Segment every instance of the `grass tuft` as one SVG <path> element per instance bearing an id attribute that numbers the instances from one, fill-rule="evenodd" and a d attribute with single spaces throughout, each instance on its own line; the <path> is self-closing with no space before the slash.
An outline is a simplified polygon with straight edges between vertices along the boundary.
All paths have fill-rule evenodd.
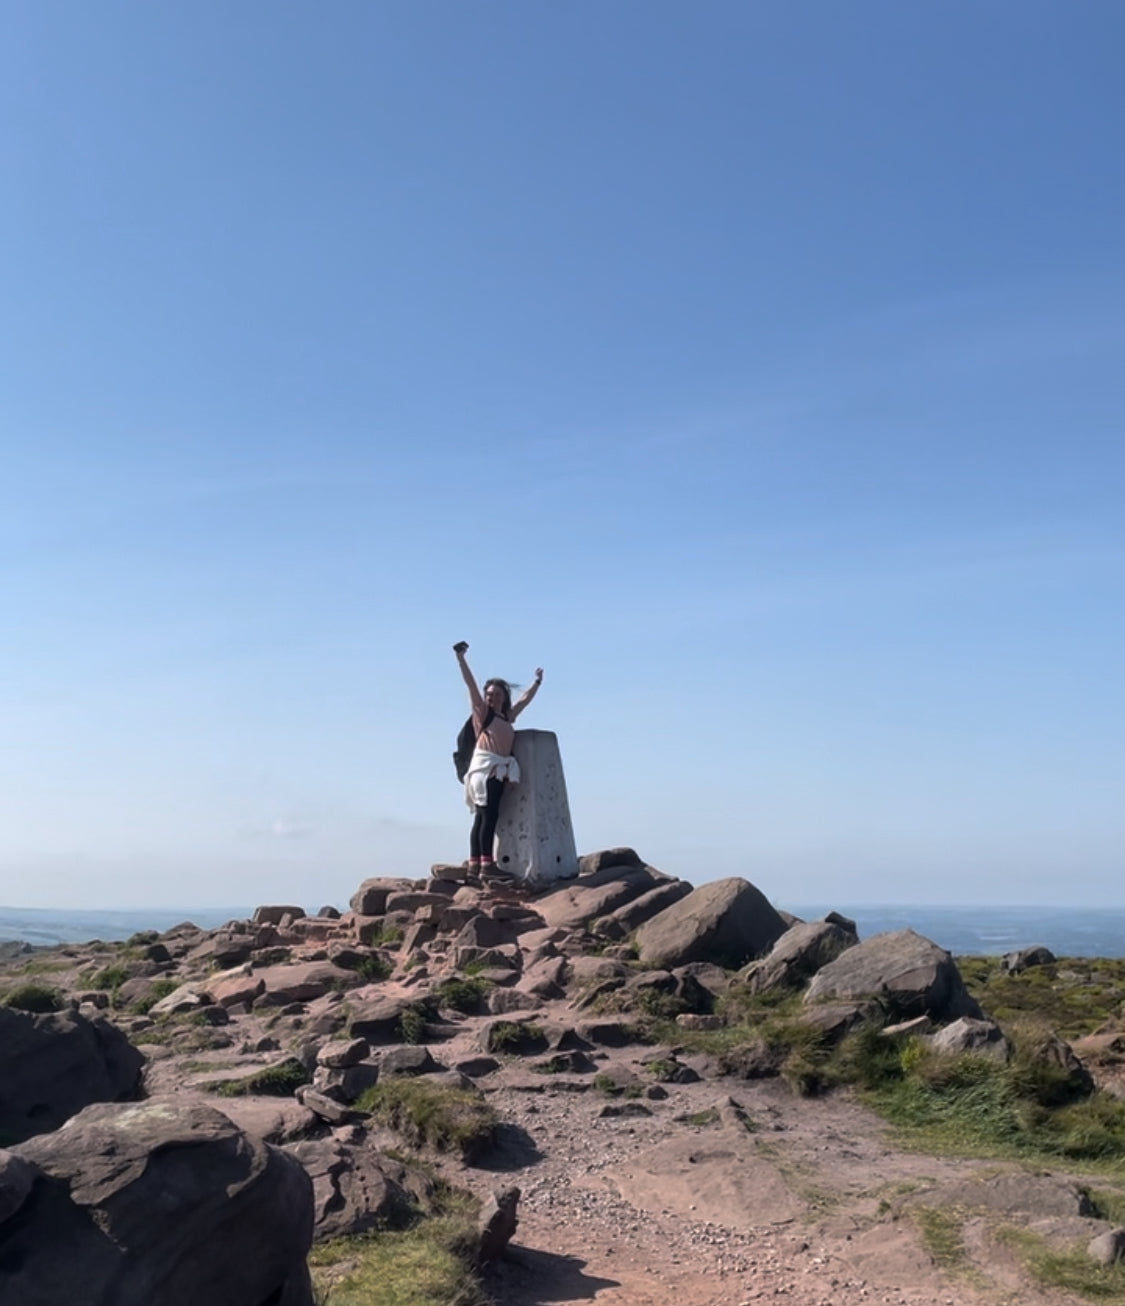
<path id="1" fill-rule="evenodd" d="M 9 992 L 3 1001 L 5 1006 L 33 1014 L 41 1014 L 61 1011 L 64 1005 L 64 998 L 57 990 L 41 984 L 28 983 L 18 986 Z"/>
<path id="2" fill-rule="evenodd" d="M 222 1082 L 214 1089 L 220 1096 L 229 1097 L 253 1095 L 280 1096 L 285 1097 L 292 1096 L 296 1089 L 309 1082 L 311 1077 L 304 1065 L 294 1057 L 276 1065 L 265 1068 L 241 1079 Z"/>
<path id="3" fill-rule="evenodd" d="M 424 1077 L 388 1079 L 365 1091 L 356 1103 L 356 1109 L 369 1114 L 396 1131 L 412 1146 L 428 1146 L 434 1150 L 459 1153 L 466 1161 L 474 1159 L 489 1148 L 494 1141 L 498 1117 L 494 1109 L 486 1103 L 480 1094 L 472 1090 L 451 1088 L 427 1083 Z"/>

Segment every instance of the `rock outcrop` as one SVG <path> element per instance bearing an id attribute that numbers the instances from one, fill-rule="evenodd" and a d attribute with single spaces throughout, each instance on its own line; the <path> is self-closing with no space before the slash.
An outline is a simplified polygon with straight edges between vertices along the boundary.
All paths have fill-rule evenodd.
<path id="1" fill-rule="evenodd" d="M 636 936 L 639 959 L 647 966 L 671 969 L 692 962 L 712 962 L 734 969 L 765 953 L 786 931 L 786 924 L 761 892 L 746 880 L 735 877 L 703 885 L 665 909 L 641 926 Z"/>
<path id="2" fill-rule="evenodd" d="M 13 1143 L 57 1128 L 82 1108 L 96 1102 L 120 1100 L 135 1095 L 139 1088 L 144 1058 L 116 1025 L 100 1015 L 92 1020 L 73 1010 L 36 1015 L 0 1006 L 0 1139 Z"/>
<path id="3" fill-rule="evenodd" d="M 32 1306 L 88 1303 L 92 1306 L 260 1306 L 313 1306 L 306 1260 L 313 1229 L 312 1180 L 296 1159 L 246 1135 L 216 1109 L 164 1100 L 89 1106 L 54 1133 L 41 1135 L 12 1149 L 25 1190 L 22 1199 L 0 1224 L 0 1277 L 5 1301 Z"/>
<path id="4" fill-rule="evenodd" d="M 968 992 L 950 953 L 910 929 L 877 935 L 849 949 L 816 972 L 805 993 L 806 1004 L 853 1002 L 875 999 L 883 1009 L 887 1023 L 926 1014 L 938 1021 L 952 1021 L 964 1016 L 982 1020 L 982 1010 Z"/>

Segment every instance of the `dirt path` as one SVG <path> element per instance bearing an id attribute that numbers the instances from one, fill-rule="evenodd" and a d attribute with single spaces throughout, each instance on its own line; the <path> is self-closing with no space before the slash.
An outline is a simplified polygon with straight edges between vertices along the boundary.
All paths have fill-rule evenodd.
<path id="1" fill-rule="evenodd" d="M 890 1146 L 880 1120 L 843 1095 L 824 1100 L 800 1100 L 778 1081 L 725 1085 L 710 1081 L 668 1086 L 664 1100 L 610 1101 L 595 1089 L 506 1069 L 486 1091 L 505 1123 L 500 1147 L 485 1169 L 458 1169 L 449 1176 L 483 1195 L 512 1183 L 520 1188 L 519 1227 L 506 1259 L 488 1271 L 487 1286 L 497 1306 L 543 1306 L 557 1302 L 596 1302 L 600 1306 L 727 1306 L 778 1299 L 794 1306 L 1016 1306 L 1058 1306 L 1070 1298 L 1037 1290 L 1003 1250 L 985 1236 L 959 1272 L 951 1275 L 934 1264 L 904 1201 L 980 1173 L 994 1174 L 1005 1167 L 923 1156 Z"/>

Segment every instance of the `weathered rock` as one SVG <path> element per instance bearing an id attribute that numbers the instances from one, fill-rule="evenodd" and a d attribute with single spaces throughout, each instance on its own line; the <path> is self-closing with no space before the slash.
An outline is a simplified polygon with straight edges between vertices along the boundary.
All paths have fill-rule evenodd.
<path id="1" fill-rule="evenodd" d="M 884 1010 L 884 1022 L 926 1014 L 938 1021 L 952 1021 L 964 1016 L 982 1020 L 982 1010 L 968 992 L 949 952 L 911 930 L 880 934 L 851 947 L 815 974 L 804 996 L 807 1004 L 866 998 L 875 998 Z"/>
<path id="2" fill-rule="evenodd" d="M 314 1197 L 314 1240 L 318 1241 L 363 1233 L 378 1228 L 394 1227 L 403 1223 L 414 1207 L 414 1199 L 404 1183 L 405 1169 L 403 1164 L 366 1147 L 354 1147 L 334 1138 L 300 1141 L 286 1149 L 301 1164 L 311 1177 Z"/>
<path id="3" fill-rule="evenodd" d="M 495 919 L 491 916 L 482 912 L 473 914 L 456 935 L 453 941 L 455 948 L 471 948 L 488 949 L 515 944 L 517 934 L 510 924 Z"/>
<path id="4" fill-rule="evenodd" d="M 692 885 L 685 881 L 671 880 L 655 887 L 626 903 L 609 914 L 593 921 L 592 932 L 603 938 L 614 940 L 624 939 L 653 917 L 693 891 Z"/>
<path id="5" fill-rule="evenodd" d="M 850 1031 L 864 1025 L 881 1025 L 886 1018 L 885 1006 L 875 998 L 858 998 L 848 1002 L 828 1002 L 808 1007 L 801 1017 L 802 1022 L 820 1031 L 829 1041 L 838 1042 Z"/>
<path id="6" fill-rule="evenodd" d="M 402 1031 L 401 1022 L 404 1013 L 414 1006 L 415 999 L 404 996 L 382 996 L 371 999 L 359 1006 L 349 1026 L 349 1034 L 354 1038 L 363 1038 L 373 1045 L 400 1042 Z"/>
<path id="7" fill-rule="evenodd" d="M 489 1013 L 495 1015 L 505 1015 L 517 1012 L 534 1010 L 540 1005 L 541 999 L 535 995 L 515 988 L 496 987 L 487 994 L 486 1006 Z"/>
<path id="8" fill-rule="evenodd" d="M 462 882 L 468 877 L 468 866 L 464 863 L 451 864 L 447 863 L 436 863 L 431 866 L 431 876 L 440 881 L 454 883 Z"/>
<path id="9" fill-rule="evenodd" d="M 358 916 L 380 916 L 385 915 L 387 900 L 391 893 L 410 891 L 413 887 L 413 881 L 397 878 L 372 878 L 364 881 L 350 900 L 351 910 Z"/>
<path id="10" fill-rule="evenodd" d="M 349 1040 L 330 1042 L 320 1048 L 316 1056 L 317 1063 L 326 1067 L 338 1069 L 353 1066 L 361 1062 L 369 1055 L 370 1047 L 366 1040 L 361 1038 L 354 1038 Z"/>
<path id="11" fill-rule="evenodd" d="M 341 1068 L 317 1067 L 313 1075 L 312 1086 L 314 1090 L 345 1104 L 354 1103 L 365 1092 L 379 1081 L 381 1074 L 380 1063 L 373 1061 L 363 1061 L 353 1065 Z"/>
<path id="12" fill-rule="evenodd" d="M 301 906 L 283 905 L 260 906 L 255 910 L 252 920 L 255 925 L 267 924 L 278 925 L 282 923 L 287 916 L 290 920 L 296 920 L 307 916 L 305 911 Z"/>
<path id="13" fill-rule="evenodd" d="M 668 879 L 645 865 L 637 863 L 609 865 L 570 881 L 537 901 L 538 912 L 547 927 L 573 929 L 610 914 Z"/>
<path id="14" fill-rule="evenodd" d="M 710 961 L 733 969 L 766 952 L 785 931 L 784 922 L 760 891 L 746 880 L 734 877 L 701 886 L 648 921 L 637 933 L 635 940 L 642 963 L 649 967 L 670 968 L 696 961 Z"/>
<path id="15" fill-rule="evenodd" d="M 102 1302 L 120 1306 L 236 1306 L 269 1302 L 275 1306 L 313 1306 L 306 1260 L 313 1226 L 312 1184 L 302 1165 L 285 1153 L 247 1135 L 217 1111 L 201 1105 L 182 1106 L 165 1098 L 125 1105 L 101 1104 L 88 1107 L 61 1129 L 19 1145 L 14 1152 L 36 1169 L 36 1182 L 16 1213 L 0 1226 L 0 1262 L 5 1301 L 31 1306 Z"/>
<path id="16" fill-rule="evenodd" d="M 518 1227 L 517 1209 L 521 1191 L 518 1187 L 512 1186 L 495 1191 L 492 1197 L 483 1207 L 479 1222 L 479 1239 L 476 1262 L 481 1265 L 500 1258 Z"/>
<path id="17" fill-rule="evenodd" d="M 418 909 L 432 905 L 433 899 L 426 891 L 417 889 L 411 884 L 409 888 L 395 890 L 388 894 L 384 910 L 385 914 L 400 913 L 405 913 L 412 918 L 414 914 Z"/>
<path id="18" fill-rule="evenodd" d="M 72 1011 L 35 1015 L 0 1006 L 0 1134 L 17 1141 L 56 1128 L 88 1104 L 129 1098 L 138 1092 L 145 1059 L 120 1030 L 103 1018 L 91 1019 Z"/>
<path id="19" fill-rule="evenodd" d="M 575 1027 L 576 1035 L 587 1045 L 595 1045 L 618 1048 L 628 1046 L 636 1041 L 636 1029 L 630 1022 L 620 1019 L 607 1018 L 579 1022 Z"/>
<path id="20" fill-rule="evenodd" d="M 626 847 L 619 847 L 582 855 L 578 858 L 579 877 L 586 877 L 607 869 L 622 867 L 642 867 L 644 863 L 634 849 Z"/>
<path id="21" fill-rule="evenodd" d="M 929 1037 L 929 1044 L 936 1051 L 947 1053 L 960 1053 L 971 1052 L 992 1057 L 1006 1063 L 1011 1057 L 1011 1048 L 999 1025 L 992 1021 L 962 1017 Z"/>
<path id="22" fill-rule="evenodd" d="M 905 1198 L 905 1205 L 940 1206 L 947 1209 L 985 1209 L 1007 1216 L 1020 1216 L 1038 1219 L 1094 1216 L 1095 1209 L 1086 1189 L 1073 1179 L 1048 1173 L 983 1173 L 912 1194 Z"/>
<path id="23" fill-rule="evenodd" d="M 293 1003 L 307 1003 L 323 996 L 330 991 L 354 987 L 358 981 L 355 974 L 328 961 L 318 961 L 266 967 L 257 971 L 257 978 L 264 984 L 264 991 L 258 1002 L 266 1002 L 274 1006 L 283 1006 Z"/>
<path id="24" fill-rule="evenodd" d="M 189 1013 L 209 1005 L 211 1001 L 209 994 L 201 982 L 193 982 L 182 985 L 153 1005 L 150 1010 L 150 1014 L 155 1017 Z"/>
<path id="25" fill-rule="evenodd" d="M 0 1150 L 0 1225 L 18 1211 L 31 1191 L 36 1175 L 34 1168 L 21 1158 L 7 1151 Z"/>
<path id="26" fill-rule="evenodd" d="M 722 1073 L 748 1080 L 774 1077 L 779 1075 L 789 1051 L 784 1045 L 771 1043 L 760 1038 L 750 1043 L 741 1044 L 722 1053 L 719 1058 L 719 1065 Z"/>
<path id="27" fill-rule="evenodd" d="M 207 990 L 213 1002 L 225 1008 L 240 1005 L 250 1006 L 265 990 L 265 980 L 251 973 L 210 979 L 207 985 Z"/>
<path id="28" fill-rule="evenodd" d="M 298 1088 L 296 1096 L 299 1103 L 318 1118 L 333 1126 L 342 1126 L 356 1118 L 356 1113 L 350 1110 L 348 1104 L 312 1086 L 305 1085 Z"/>
<path id="29" fill-rule="evenodd" d="M 1033 946 L 1005 954 L 1002 960 L 1002 966 L 1005 971 L 1012 974 L 1018 974 L 1029 968 L 1043 965 L 1054 964 L 1056 959 L 1053 953 L 1046 946 Z"/>
<path id="30" fill-rule="evenodd" d="M 1069 1101 L 1089 1096 L 1095 1087 L 1092 1075 L 1067 1042 L 1053 1033 L 1048 1033 L 1022 1049 L 1030 1067 L 1038 1066 L 1046 1072 L 1037 1085 L 1038 1094 L 1044 1105 L 1060 1105 Z"/>
<path id="31" fill-rule="evenodd" d="M 386 1050 L 380 1058 L 379 1064 L 381 1077 L 407 1077 L 430 1074 L 443 1069 L 435 1060 L 426 1046 L 404 1045 Z"/>
<path id="32" fill-rule="evenodd" d="M 854 928 L 850 931 L 841 925 L 826 919 L 820 921 L 793 925 L 777 940 L 765 958 L 752 963 L 739 977 L 751 993 L 761 993 L 780 988 L 798 988 L 822 967 L 859 942 Z"/>
<path id="33" fill-rule="evenodd" d="M 564 997 L 567 960 L 560 956 L 542 959 L 525 970 L 517 985 L 519 990 L 544 999 Z"/>
<path id="34" fill-rule="evenodd" d="M 1087 1247 L 1087 1254 L 1097 1263 L 1104 1266 L 1111 1266 L 1125 1261 L 1125 1227 L 1120 1227 L 1105 1232 L 1092 1239 Z"/>

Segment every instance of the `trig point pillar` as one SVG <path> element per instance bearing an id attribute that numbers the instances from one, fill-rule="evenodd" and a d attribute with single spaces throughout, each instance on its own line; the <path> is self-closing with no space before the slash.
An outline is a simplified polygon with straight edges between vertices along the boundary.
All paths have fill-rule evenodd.
<path id="1" fill-rule="evenodd" d="M 578 862 L 563 770 L 557 737 L 553 732 L 538 730 L 520 730 L 515 733 L 514 752 L 522 775 L 518 784 L 507 786 L 497 823 L 495 857 L 499 868 L 525 883 L 540 884 L 578 876 Z"/>

